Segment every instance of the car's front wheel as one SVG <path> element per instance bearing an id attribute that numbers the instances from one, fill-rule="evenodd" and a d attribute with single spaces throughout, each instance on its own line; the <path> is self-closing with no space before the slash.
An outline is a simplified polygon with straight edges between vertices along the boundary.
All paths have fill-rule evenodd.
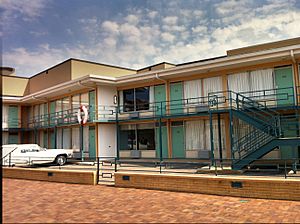
<path id="1" fill-rule="evenodd" d="M 60 166 L 64 165 L 67 161 L 67 160 L 66 156 L 62 155 L 60 155 L 56 157 L 55 163 Z"/>

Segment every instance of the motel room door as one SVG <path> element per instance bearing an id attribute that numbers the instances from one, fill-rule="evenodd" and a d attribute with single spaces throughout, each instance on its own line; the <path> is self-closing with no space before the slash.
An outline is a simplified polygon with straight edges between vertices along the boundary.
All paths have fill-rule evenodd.
<path id="1" fill-rule="evenodd" d="M 89 157 L 92 158 L 96 158 L 96 150 L 95 135 L 95 128 L 94 126 L 90 126 L 89 129 Z"/>
<path id="2" fill-rule="evenodd" d="M 184 131 L 183 122 L 181 121 L 175 121 L 177 122 L 172 122 L 171 131 L 172 129 L 172 158 L 185 158 L 185 154 L 184 139 Z"/>
<path id="3" fill-rule="evenodd" d="M 155 86 L 154 87 L 154 99 L 156 103 L 155 114 L 157 116 L 159 116 L 161 113 L 161 109 L 162 111 L 162 115 L 164 115 L 166 110 L 165 105 L 166 105 L 165 100 L 166 102 L 166 94 L 165 85 L 157 85 Z M 162 109 L 161 107 L 162 105 Z M 160 103 L 161 102 L 163 103 Z"/>
<path id="4" fill-rule="evenodd" d="M 162 157 L 164 158 L 168 158 L 168 148 L 167 133 L 167 129 L 166 124 L 164 121 L 162 124 L 161 130 L 162 128 Z M 160 135 L 159 129 L 159 125 L 160 124 L 156 123 L 155 134 L 155 144 L 156 154 L 156 158 L 160 158 L 160 138 L 159 133 Z"/>
<path id="5" fill-rule="evenodd" d="M 275 78 L 276 88 L 286 88 L 288 89 L 280 89 L 276 91 L 277 99 L 277 105 L 281 106 L 285 105 L 289 105 L 294 104 L 294 91 L 293 86 L 294 88 L 293 80 L 293 76 L 292 67 L 283 67 L 279 68 L 275 68 Z M 291 87 L 291 88 L 287 88 L 289 87 Z"/>
<path id="6" fill-rule="evenodd" d="M 299 122 L 297 116 L 293 114 L 291 114 L 290 113 L 288 122 L 281 121 L 283 122 L 281 123 L 282 127 L 283 137 L 287 138 L 292 137 L 290 138 L 298 136 L 298 133 L 297 133 L 299 129 L 298 122 Z M 290 159 L 299 158 L 298 151 L 298 145 L 283 145 L 285 146 L 280 146 L 280 151 L 281 159 Z"/>
<path id="7" fill-rule="evenodd" d="M 171 102 L 170 109 L 170 114 L 178 114 L 182 113 L 183 109 L 183 101 L 182 103 L 183 95 L 183 87 L 182 82 L 178 82 L 176 83 L 171 83 L 170 86 L 170 98 Z"/>
<path id="8" fill-rule="evenodd" d="M 96 120 L 95 115 L 95 108 L 96 110 L 95 103 L 95 91 L 90 91 L 89 94 L 89 119 L 91 121 Z"/>

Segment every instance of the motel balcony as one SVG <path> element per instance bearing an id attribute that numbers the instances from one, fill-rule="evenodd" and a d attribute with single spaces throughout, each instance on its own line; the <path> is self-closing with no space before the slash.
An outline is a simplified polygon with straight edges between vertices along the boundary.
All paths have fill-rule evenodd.
<path id="1" fill-rule="evenodd" d="M 88 122 L 93 123 L 99 123 L 145 120 L 162 119 L 191 116 L 209 116 L 210 112 L 215 113 L 227 112 L 231 109 L 240 109 L 245 105 L 254 107 L 260 110 L 269 109 L 278 110 L 298 110 L 300 105 L 300 86 L 295 88 L 291 87 L 287 88 L 263 90 L 259 91 L 244 92 L 236 93 L 232 91 L 225 91 L 209 93 L 208 97 L 200 97 L 167 101 L 138 104 L 122 104 L 120 101 L 120 106 L 101 105 L 97 106 L 92 105 L 87 107 L 88 111 Z M 59 126 L 73 125 L 78 124 L 78 119 L 79 107 L 71 109 L 32 117 L 27 121 L 22 121 L 22 128 L 49 128 Z M 7 121 L 3 127 L 10 128 L 16 128 L 21 127 L 21 123 L 19 119 L 18 121 Z M 81 112 L 80 117 L 85 115 Z"/>

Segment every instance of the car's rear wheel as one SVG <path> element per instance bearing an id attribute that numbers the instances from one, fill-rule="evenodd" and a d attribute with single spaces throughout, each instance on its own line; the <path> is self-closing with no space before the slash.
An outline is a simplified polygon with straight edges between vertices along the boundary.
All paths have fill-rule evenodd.
<path id="1" fill-rule="evenodd" d="M 60 166 L 64 165 L 67 161 L 67 160 L 66 156 L 62 155 L 60 155 L 56 157 L 55 163 Z"/>

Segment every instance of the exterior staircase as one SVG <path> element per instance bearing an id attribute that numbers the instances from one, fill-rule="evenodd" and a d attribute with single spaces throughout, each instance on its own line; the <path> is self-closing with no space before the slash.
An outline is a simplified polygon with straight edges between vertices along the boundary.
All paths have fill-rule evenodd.
<path id="1" fill-rule="evenodd" d="M 280 115 L 276 110 L 268 108 L 268 107 L 250 98 L 239 93 L 230 92 L 231 98 L 231 105 L 230 105 L 232 116 L 241 120 L 250 127 L 243 136 L 233 142 L 232 147 L 232 153 L 233 159 L 232 168 L 236 170 L 242 169 L 246 166 L 265 155 L 276 148 L 289 145 L 294 146 L 300 145 L 300 140 L 298 131 L 288 137 L 284 136 L 284 131 L 281 123 L 286 123 L 285 118 Z M 299 118 L 296 119 L 296 129 L 299 129 Z"/>

